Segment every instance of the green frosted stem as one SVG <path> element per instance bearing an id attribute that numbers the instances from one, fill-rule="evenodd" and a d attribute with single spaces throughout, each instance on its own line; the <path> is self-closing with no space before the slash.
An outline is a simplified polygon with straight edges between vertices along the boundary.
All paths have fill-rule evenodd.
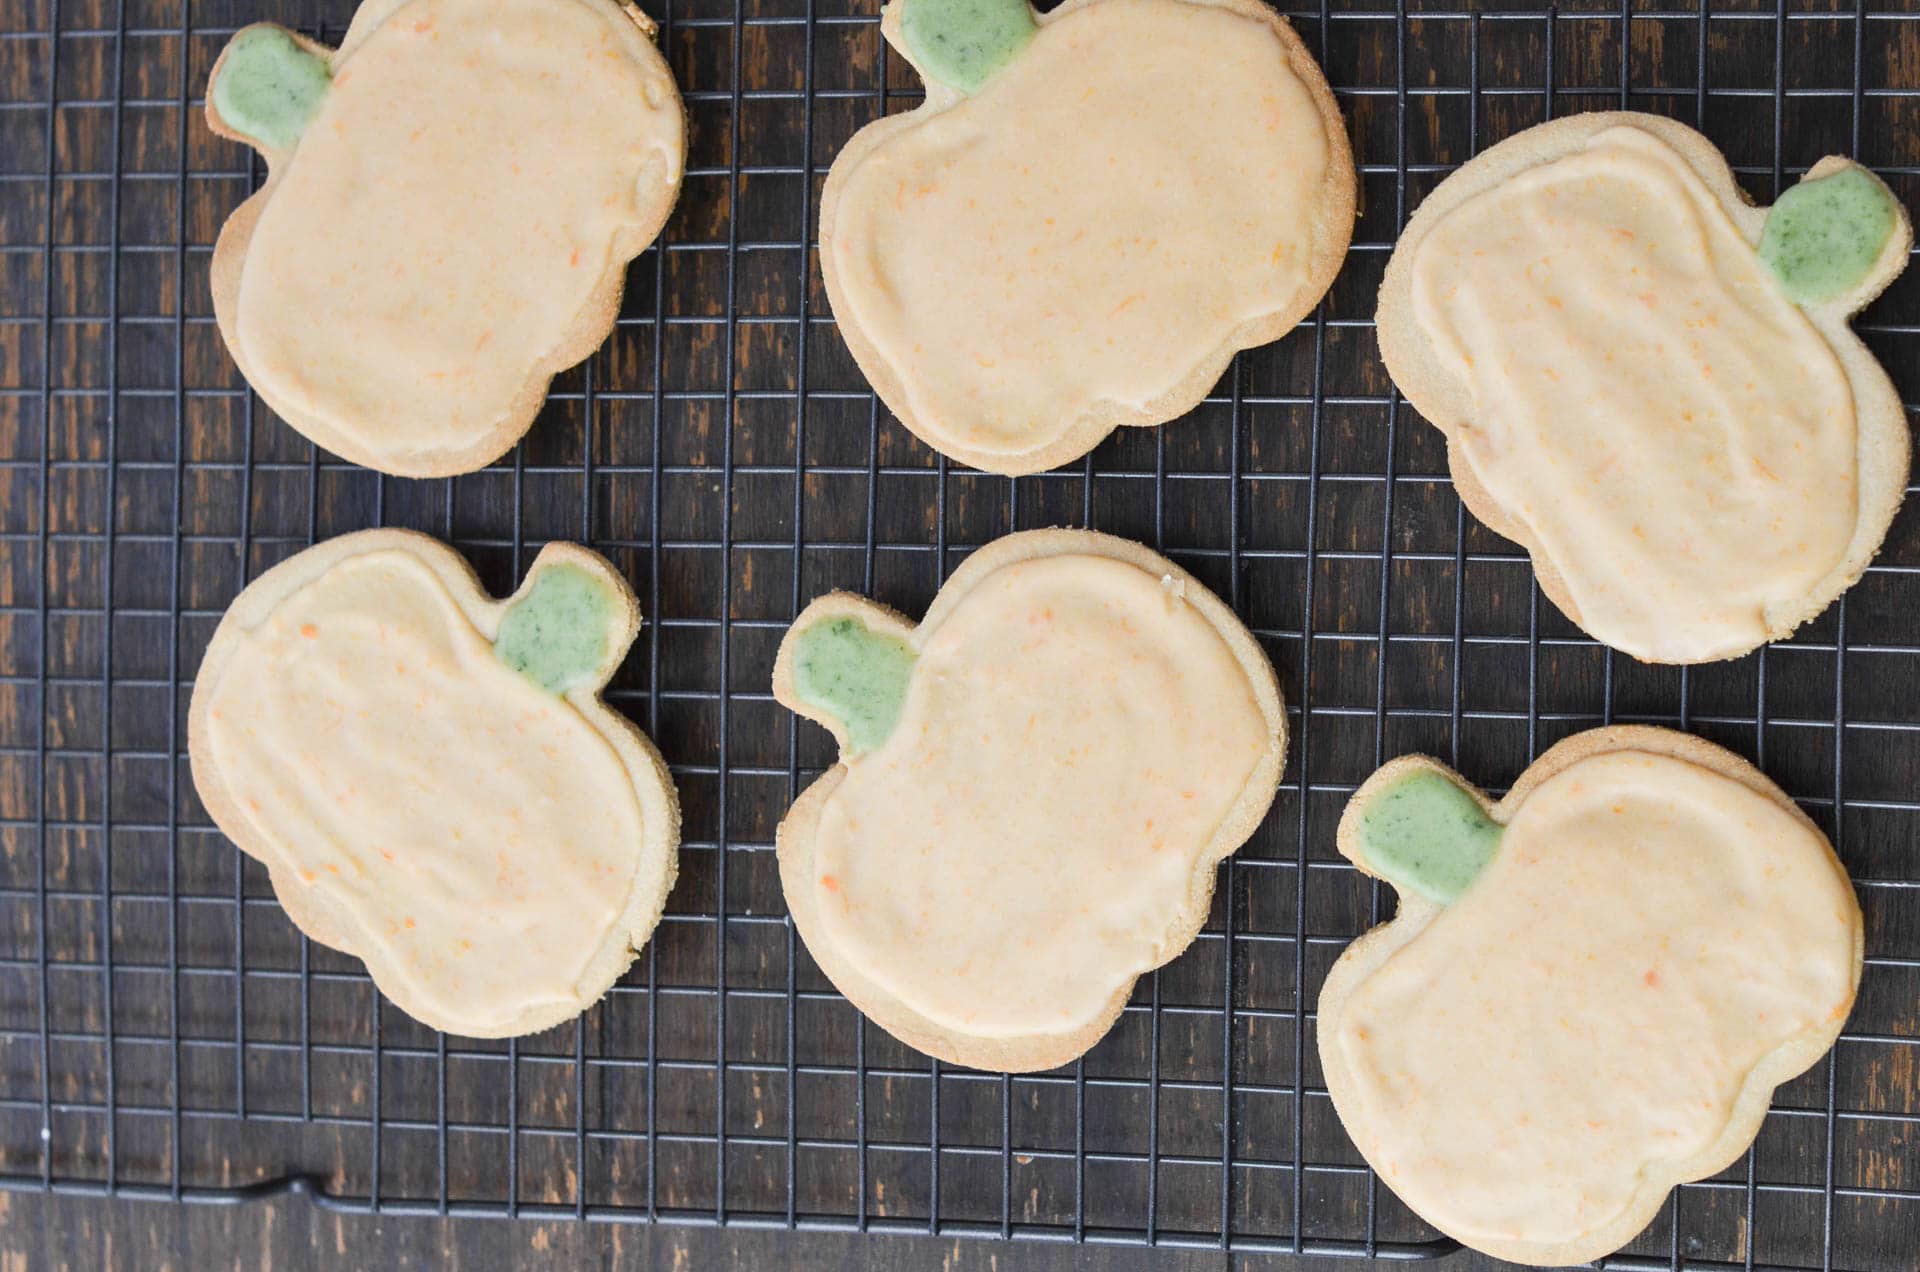
<path id="1" fill-rule="evenodd" d="M 1476 797 L 1441 773 L 1423 768 L 1406 774 L 1369 799 L 1359 818 L 1359 843 L 1368 867 L 1402 891 L 1411 891 L 1443 905 L 1452 903 L 1468 888 L 1498 850 L 1503 828 L 1489 818 Z"/>
<path id="2" fill-rule="evenodd" d="M 595 678 L 608 658 L 610 634 L 618 618 L 618 608 L 607 582 L 580 565 L 562 564 L 544 567 L 537 571 L 530 589 L 504 615 L 493 647 L 499 660 L 556 695 Z"/>
<path id="3" fill-rule="evenodd" d="M 884 743 L 899 719 L 917 655 L 898 637 L 873 631 L 854 617 L 845 615 L 816 621 L 797 634 L 792 663 L 793 687 L 800 700 L 841 723 L 849 752 L 870 752 Z"/>
<path id="4" fill-rule="evenodd" d="M 1796 303 L 1804 305 L 1824 303 L 1859 289 L 1883 252 L 1899 218 L 1887 189 L 1870 173 L 1854 164 L 1823 177 L 1804 181 L 1785 192 L 1768 212 L 1758 253 Z"/>
<path id="5" fill-rule="evenodd" d="M 225 127 L 248 138 L 265 151 L 291 150 L 319 109 L 332 80 L 327 60 L 307 50 L 288 31 L 273 25 L 257 25 L 240 31 L 228 46 L 208 94 Z"/>
<path id="6" fill-rule="evenodd" d="M 976 93 L 1033 39 L 1039 27 L 1027 0 L 902 0 L 901 32 L 908 54 L 926 75 L 969 95 Z"/>

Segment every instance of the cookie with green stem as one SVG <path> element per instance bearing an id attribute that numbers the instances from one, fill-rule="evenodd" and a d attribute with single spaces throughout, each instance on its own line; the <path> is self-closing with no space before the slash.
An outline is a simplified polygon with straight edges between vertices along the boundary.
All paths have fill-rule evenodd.
<path id="1" fill-rule="evenodd" d="M 1395 919 L 1355 939 L 1331 969 L 1319 994 L 1317 1040 L 1327 1087 L 1342 1124 L 1383 1182 L 1428 1223 L 1471 1247 L 1507 1260 L 1545 1265 L 1584 1263 L 1624 1246 L 1656 1216 L 1674 1185 L 1717 1173 L 1752 1144 L 1776 1086 L 1809 1068 L 1834 1044 L 1853 1002 L 1863 963 L 1862 918 L 1847 875 L 1823 834 L 1777 786 L 1738 756 L 1686 734 L 1635 725 L 1581 732 L 1549 749 L 1495 802 L 1437 761 L 1413 755 L 1388 763 L 1355 792 L 1338 826 L 1338 850 L 1359 869 L 1392 885 L 1399 899 Z"/>
<path id="2" fill-rule="evenodd" d="M 1083 1053 L 1111 1028 L 1139 975 L 1183 951 L 1206 917 L 1219 862 L 1250 837 L 1274 796 L 1285 752 L 1284 708 L 1269 660 L 1231 611 L 1185 571 L 1138 544 L 1086 531 L 1043 530 L 1013 534 L 976 551 L 950 578 L 917 626 L 865 598 L 836 592 L 807 605 L 781 642 L 772 679 L 777 700 L 833 732 L 840 759 L 796 800 L 777 831 L 781 887 L 808 952 L 843 994 L 889 1032 L 927 1055 L 980 1068 L 1021 1072 L 1058 1066 Z"/>
<path id="3" fill-rule="evenodd" d="M 1072 0 L 1043 15 L 1021 0 L 891 0 L 882 12 L 882 34 L 919 70 L 928 90 L 923 106 L 864 127 L 836 157 L 823 191 L 819 230 L 823 276 L 839 332 L 887 408 L 934 450 L 987 471 L 1023 475 L 1083 456 L 1117 427 L 1161 425 L 1191 409 L 1217 384 L 1235 351 L 1275 340 L 1308 314 L 1329 286 L 1351 240 L 1357 183 L 1343 122 L 1321 71 L 1286 21 L 1257 0 Z"/>
<path id="4" fill-rule="evenodd" d="M 250 144 L 267 159 L 268 181 L 223 224 L 209 270 L 216 319 L 229 352 L 252 386 L 281 417 L 320 447 L 381 472 L 422 478 L 475 471 L 507 451 L 531 425 L 554 374 L 587 356 L 612 328 L 629 262 L 654 240 L 673 205 L 684 169 L 686 126 L 680 99 L 647 17 L 619 0 L 364 0 L 336 50 L 269 23 L 247 26 L 233 36 L 210 73 L 207 118 L 214 133 Z"/>
<path id="5" fill-rule="evenodd" d="M 1896 389 L 1848 320 L 1905 269 L 1912 236 L 1907 212 L 1873 173 L 1844 157 L 1823 158 L 1769 208 L 1752 207 L 1720 152 L 1701 134 L 1671 120 L 1635 112 L 1577 114 L 1529 129 L 1487 150 L 1440 183 L 1407 224 L 1384 274 L 1376 320 L 1382 352 L 1396 386 L 1447 438 L 1450 471 L 1462 500 L 1481 521 L 1527 548 L 1544 593 L 1586 633 L 1642 661 L 1685 664 L 1737 657 L 1815 617 L 1860 576 L 1885 536 L 1908 479 L 1908 424 Z"/>
<path id="6" fill-rule="evenodd" d="M 679 815 L 674 787 L 652 742 L 599 697 L 641 626 L 632 588 L 602 557 L 574 544 L 552 543 L 540 552 L 518 593 L 503 602 L 488 598 L 465 559 L 438 541 L 409 531 L 370 530 L 327 541 L 284 561 L 247 586 L 222 618 L 196 676 L 189 718 L 189 749 L 196 788 L 214 820 L 240 848 L 266 865 L 283 909 L 312 939 L 363 959 L 378 988 L 411 1016 L 439 1030 L 480 1038 L 528 1034 L 568 1020 L 598 999 L 627 967 L 656 924 L 676 873 Z"/>

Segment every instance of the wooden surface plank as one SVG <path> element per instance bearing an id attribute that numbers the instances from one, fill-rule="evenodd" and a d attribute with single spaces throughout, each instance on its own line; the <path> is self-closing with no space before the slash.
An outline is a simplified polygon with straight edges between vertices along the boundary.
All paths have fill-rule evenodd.
<path id="1" fill-rule="evenodd" d="M 53 1272 L 92 1272 L 103 1267 L 130 1272 L 202 1272 L 226 1266 L 253 1272 L 333 1267 L 492 1272 L 507 1268 L 651 1268 L 674 1272 L 747 1267 L 759 1272 L 901 1272 L 912 1268 L 947 1272 L 1336 1272 L 1356 1266 L 1351 1260 L 1249 1255 L 1230 1257 L 1216 1251 L 1185 1251 L 847 1234 L 797 1233 L 516 1220 L 380 1218 L 323 1212 L 299 1200 L 278 1200 L 236 1207 L 183 1206 L 0 1193 L 0 1268 Z M 1502 1265 L 1465 1251 L 1442 1261 L 1420 1265 L 1442 1272 L 1483 1272 Z"/>

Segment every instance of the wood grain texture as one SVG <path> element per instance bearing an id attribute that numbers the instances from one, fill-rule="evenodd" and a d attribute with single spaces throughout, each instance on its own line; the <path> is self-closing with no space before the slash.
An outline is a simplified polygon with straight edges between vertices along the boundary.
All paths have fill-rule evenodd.
<path id="1" fill-rule="evenodd" d="M 1321 1090 L 1310 1016 L 1325 969 L 1386 902 L 1332 850 L 1344 795 L 1388 756 L 1420 749 L 1501 787 L 1557 738 L 1612 718 L 1687 727 L 1756 761 L 1828 831 L 1860 887 L 1869 959 L 1854 1017 L 1833 1058 L 1785 1088 L 1756 1145 L 1751 1225 L 1745 1162 L 1680 1197 L 1631 1248 L 1637 1255 L 1819 1266 L 1830 1206 L 1834 1267 L 1909 1268 L 1919 1200 L 1920 1031 L 1920 887 L 1920 693 L 1920 509 L 1900 514 L 1876 570 L 1784 647 L 1689 674 L 1608 657 L 1540 601 L 1519 551 L 1460 514 L 1437 433 L 1391 397 L 1367 322 L 1395 228 L 1449 167 L 1548 114 L 1622 105 L 1623 57 L 1633 105 L 1701 125 L 1760 199 L 1821 153 L 1854 151 L 1920 204 L 1920 23 L 1889 11 L 1857 33 L 1850 13 L 1807 12 L 1782 26 L 1744 0 L 1622 27 L 1617 4 L 1406 18 L 1346 1 L 1293 15 L 1341 97 L 1364 173 L 1357 242 L 1316 323 L 1247 355 L 1187 419 L 1110 439 L 1083 465 L 1014 482 L 943 465 L 876 405 L 836 335 L 807 242 L 826 164 L 859 125 L 916 100 L 911 70 L 882 52 L 870 0 L 742 0 L 649 3 L 690 110 L 690 177 L 664 239 L 630 274 L 620 324 L 586 367 L 567 373 L 520 448 L 487 471 L 447 481 L 390 480 L 315 453 L 245 392 L 213 328 L 205 265 L 221 220 L 263 176 L 242 148 L 207 134 L 197 99 L 228 30 L 267 17 L 337 40 L 351 0 L 118 0 L 57 0 L 19 0 L 0 15 L 0 611 L 0 1172 L 209 1186 L 310 1169 L 342 1195 L 785 1214 L 1047 1225 L 1109 1232 L 1364 1239 L 1369 1185 Z M 1274 811 L 1221 877 L 1206 928 L 1077 1070 L 1010 1081 L 927 1065 L 834 996 L 786 925 L 770 845 L 791 796 L 833 758 L 826 732 L 794 721 L 766 693 L 781 628 L 808 599 L 839 586 L 917 614 L 968 550 L 1013 528 L 1084 524 L 1161 549 L 1228 601 L 1263 641 L 1294 714 L 1288 771 Z M 673 763 L 686 817 L 680 879 L 650 953 L 583 1022 L 507 1046 L 432 1035 L 377 1002 L 357 963 L 306 945 L 196 802 L 184 763 L 186 693 L 220 612 L 245 582 L 314 540 L 381 523 L 448 538 L 504 593 L 550 537 L 584 540 L 632 578 L 650 625 L 609 692 Z M 1909 403 L 1920 398 L 1920 271 L 1910 271 L 1861 324 Z M 216 1220 L 206 1212 L 9 1199 L 51 1209 L 47 1241 L 112 1223 L 300 1226 L 288 1203 Z M 744 1234 L 654 1236 L 593 1226 L 578 1242 L 759 1241 Z M 419 1238 L 382 1218 L 371 1242 L 487 1241 L 434 1221 Z M 1431 1235 L 1381 1191 L 1376 1236 Z M 843 1247 L 880 1264 L 908 1246 L 878 1238 Z"/>
<path id="2" fill-rule="evenodd" d="M 1001 1243 L 905 1236 L 881 1240 L 849 1234 L 789 1233 L 473 1219 L 386 1219 L 322 1212 L 300 1201 L 277 1201 L 241 1208 L 185 1207 L 29 1195 L 0 1198 L 0 1266 L 22 1265 L 40 1272 L 86 1272 L 108 1266 L 133 1272 L 194 1272 L 229 1264 L 259 1272 L 300 1272 L 304 1269 L 377 1266 L 396 1272 L 492 1272 L 509 1267 L 646 1268 L 675 1272 L 731 1267 L 777 1272 L 1111 1272 L 1334 1272 L 1356 1266 L 1350 1260 L 1256 1256 L 1226 1259 L 1217 1252 Z M 1498 1265 L 1469 1253 L 1432 1266 L 1447 1272 L 1481 1272 Z"/>

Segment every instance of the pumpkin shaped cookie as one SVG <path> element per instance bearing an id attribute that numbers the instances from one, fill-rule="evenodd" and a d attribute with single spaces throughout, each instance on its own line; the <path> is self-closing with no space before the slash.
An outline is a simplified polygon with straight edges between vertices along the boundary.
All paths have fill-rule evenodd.
<path id="1" fill-rule="evenodd" d="M 1425 1220 L 1467 1245 L 1498 1257 L 1533 1264 L 1582 1264 L 1627 1243 L 1651 1220 L 1674 1185 L 1719 1172 L 1753 1142 L 1775 1086 L 1807 1069 L 1833 1044 L 1851 1007 L 1862 966 L 1862 919 L 1848 878 L 1824 836 L 1766 776 L 1728 751 L 1686 735 L 1649 727 L 1613 727 L 1579 734 L 1549 749 L 1496 804 L 1435 761 L 1412 756 L 1389 763 L 1356 791 L 1338 826 L 1338 849 L 1360 869 L 1395 886 L 1398 916 L 1354 941 L 1328 974 L 1318 1002 L 1318 1045 L 1327 1087 L 1343 1124 L 1379 1177 Z"/>
<path id="2" fill-rule="evenodd" d="M 1270 662 L 1222 602 L 1171 562 L 1138 545 L 1096 533 L 1048 529 L 1010 535 L 976 552 L 949 578 L 918 627 L 864 598 L 836 593 L 809 604 L 781 642 L 773 687 L 780 702 L 833 731 L 841 760 L 797 799 L 777 831 L 781 887 L 808 951 L 844 995 L 891 1033 L 929 1055 L 982 1068 L 1019 1071 L 1057 1067 L 1085 1051 L 1113 1025 L 1137 976 L 1179 954 L 1204 922 L 1218 862 L 1247 839 L 1273 799 L 1285 752 L 1285 715 Z"/>
<path id="3" fill-rule="evenodd" d="M 1846 323 L 1905 267 L 1912 235 L 1905 211 L 1871 172 L 1841 157 L 1822 159 L 1769 210 L 1750 206 L 1718 149 L 1691 128 L 1652 115 L 1607 111 L 1538 125 L 1489 149 L 1445 180 L 1420 207 L 1398 242 L 1382 283 L 1377 320 L 1382 353 L 1400 391 L 1447 436 L 1449 464 L 1461 498 L 1480 520 L 1528 549 L 1544 593 L 1592 637 L 1646 662 L 1689 663 L 1737 657 L 1813 618 L 1859 577 L 1884 537 L 1908 479 L 1908 424 L 1885 371 Z"/>
<path id="4" fill-rule="evenodd" d="M 379 472 L 426 478 L 474 471 L 507 451 L 532 423 L 554 374 L 586 357 L 612 328 L 628 263 L 658 234 L 679 190 L 686 142 L 682 105 L 647 18 L 617 0 L 365 0 L 334 52 L 272 24 L 237 32 L 215 64 L 206 97 L 212 131 L 253 145 L 268 158 L 270 179 L 223 226 L 209 270 L 217 322 L 234 361 L 271 408 L 318 445 Z"/>
<path id="5" fill-rule="evenodd" d="M 1257 0 L 1071 0 L 1042 16 L 1021 0 L 890 0 L 881 30 L 927 81 L 923 106 L 862 128 L 836 158 L 823 191 L 819 231 L 823 276 L 840 333 L 878 395 L 908 428 L 939 452 L 994 473 L 1035 473 L 1085 454 L 1119 425 L 1157 425 L 1194 407 L 1217 382 L 1235 351 L 1279 338 L 1314 307 L 1337 271 L 1351 237 L 1357 186 L 1344 126 L 1323 75 L 1287 22 Z"/>
<path id="6" fill-rule="evenodd" d="M 640 616 L 630 587 L 600 556 L 573 544 L 550 544 L 540 553 L 519 592 L 504 602 L 488 598 L 464 560 L 440 542 L 408 531 L 376 530 L 344 536 L 301 552 L 250 583 L 221 619 L 196 678 L 188 725 L 194 783 L 215 821 L 241 849 L 266 864 L 284 910 L 312 939 L 362 958 L 378 987 L 408 1014 L 437 1029 L 481 1038 L 531 1033 L 571 1018 L 605 993 L 653 929 L 675 876 L 679 818 L 674 788 L 651 742 L 597 697 L 639 630 Z"/>

